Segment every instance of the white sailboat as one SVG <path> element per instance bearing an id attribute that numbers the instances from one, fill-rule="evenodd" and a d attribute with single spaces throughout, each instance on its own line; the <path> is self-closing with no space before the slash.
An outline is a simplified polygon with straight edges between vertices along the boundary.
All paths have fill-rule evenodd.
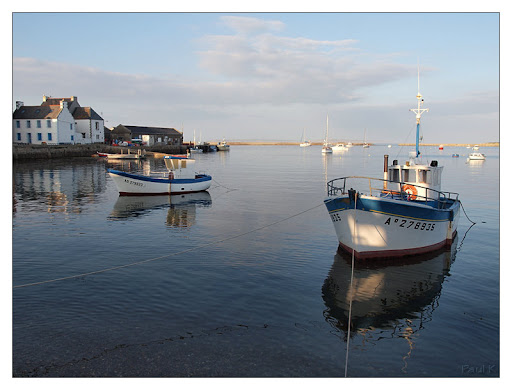
<path id="1" fill-rule="evenodd" d="M 302 140 L 300 144 L 300 147 L 307 147 L 311 146 L 311 142 L 307 140 L 306 139 L 305 134 L 305 130 L 304 128 Z"/>
<path id="2" fill-rule="evenodd" d="M 326 135 L 323 145 L 322 149 L 322 153 L 324 154 L 333 152 L 331 146 L 328 142 L 328 133 L 329 127 L 328 114 L 327 116 Z"/>
<path id="3" fill-rule="evenodd" d="M 364 134 L 364 139 L 363 148 L 369 148 L 369 144 L 367 143 L 366 136 L 366 128 Z"/>

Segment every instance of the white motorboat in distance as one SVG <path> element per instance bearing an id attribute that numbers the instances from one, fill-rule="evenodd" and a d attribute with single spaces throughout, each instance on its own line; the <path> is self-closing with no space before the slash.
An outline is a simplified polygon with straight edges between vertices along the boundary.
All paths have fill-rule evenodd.
<path id="1" fill-rule="evenodd" d="M 470 161 L 470 160 L 475 161 L 481 161 L 486 159 L 486 158 L 484 154 L 479 152 L 472 152 L 474 153 L 470 153 L 467 160 Z"/>
<path id="2" fill-rule="evenodd" d="M 225 140 L 221 141 L 223 142 L 218 142 L 217 147 L 217 151 L 229 151 L 230 149 L 230 144 L 229 146 Z"/>
<path id="3" fill-rule="evenodd" d="M 197 192 L 206 190 L 210 187 L 212 179 L 211 175 L 196 173 L 194 169 L 195 160 L 181 157 L 167 156 L 164 159 L 168 172 L 148 176 L 110 169 L 108 169 L 108 173 L 114 181 L 119 191 L 119 195 L 155 195 L 178 194 Z"/>
<path id="4" fill-rule="evenodd" d="M 332 146 L 332 151 L 335 152 L 345 151 L 349 149 L 345 146 L 346 145 L 342 143 L 338 143 L 334 146 Z"/>
<path id="5" fill-rule="evenodd" d="M 102 153 L 98 155 L 102 157 L 107 157 L 108 160 L 112 159 L 119 160 L 117 159 L 128 160 L 136 160 L 143 159 L 145 158 L 145 154 L 139 149 L 138 149 L 137 153 L 130 153 L 130 151 L 127 152 L 129 153 Z"/>
<path id="6" fill-rule="evenodd" d="M 384 179 L 358 176 L 341 177 L 327 182 L 327 197 L 324 201 L 338 237 L 339 247 L 359 259 L 370 259 L 407 256 L 430 252 L 451 245 L 456 234 L 460 208 L 460 203 L 457 193 L 441 191 L 441 176 L 443 168 L 435 160 L 428 163 L 422 163 L 419 158 L 419 134 L 421 114 L 429 109 L 422 109 L 423 99 L 418 91 L 418 108 L 410 110 L 416 113 L 416 152 L 404 165 L 395 160 L 388 166 L 388 155 L 384 156 Z"/>

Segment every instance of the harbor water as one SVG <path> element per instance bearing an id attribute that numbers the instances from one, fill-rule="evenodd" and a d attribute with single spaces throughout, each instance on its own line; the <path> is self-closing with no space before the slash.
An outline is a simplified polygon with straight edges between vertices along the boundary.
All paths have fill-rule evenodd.
<path id="1" fill-rule="evenodd" d="M 114 162 L 99 158 L 75 158 L 18 162 L 13 163 L 12 355 L 13 377 L 345 377 L 496 377 L 500 376 L 499 345 L 500 282 L 499 221 L 499 148 L 479 148 L 488 158 L 484 161 L 466 162 L 469 148 L 423 148 L 423 158 L 443 165 L 443 190 L 459 193 L 462 205 L 457 238 L 450 250 L 404 259 L 355 263 L 353 286 L 350 290 L 351 256 L 339 252 L 336 235 L 323 201 L 328 180 L 349 175 L 382 177 L 384 154 L 404 162 L 410 147 L 356 146 L 340 154 L 322 155 L 320 146 L 232 146 L 230 151 L 194 155 L 197 170 L 210 173 L 215 181 L 207 192 L 175 196 L 121 197 L 105 169 L 112 168 L 145 174 L 165 170 L 162 158 L 137 162 Z M 353 294 L 350 335 L 348 327 L 351 290 Z"/>

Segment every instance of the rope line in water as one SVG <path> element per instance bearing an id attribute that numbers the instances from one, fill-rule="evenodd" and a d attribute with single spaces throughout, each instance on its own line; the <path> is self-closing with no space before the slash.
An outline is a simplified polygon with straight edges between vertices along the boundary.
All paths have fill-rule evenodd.
<path id="1" fill-rule="evenodd" d="M 347 343 L 346 352 L 345 373 L 345 377 L 347 377 L 348 369 L 349 347 L 351 327 L 351 321 L 352 303 L 354 294 L 353 287 L 354 266 L 355 254 L 355 241 L 353 244 L 352 256 L 351 271 L 350 290 L 350 294 L 349 313 L 348 320 Z M 356 222 L 357 200 L 357 191 L 354 195 L 354 235 L 356 231 Z"/>
<path id="2" fill-rule="evenodd" d="M 241 237 L 286 221 L 298 216 L 306 213 L 325 204 L 322 203 L 300 212 L 263 226 L 232 236 L 222 239 L 213 241 L 178 252 L 164 255 L 127 264 L 79 274 L 58 278 L 13 286 L 13 289 L 39 285 L 60 281 L 93 275 L 130 267 L 158 260 L 169 257 L 173 257 L 212 245 L 218 244 Z"/>

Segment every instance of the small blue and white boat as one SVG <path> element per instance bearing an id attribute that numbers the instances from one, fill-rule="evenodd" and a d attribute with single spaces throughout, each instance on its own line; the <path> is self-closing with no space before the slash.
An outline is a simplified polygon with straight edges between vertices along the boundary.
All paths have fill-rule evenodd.
<path id="1" fill-rule="evenodd" d="M 457 193 L 442 191 L 441 186 L 442 167 L 435 160 L 425 164 L 420 161 L 419 140 L 420 116 L 429 109 L 422 108 L 423 102 L 422 97 L 418 90 L 418 107 L 410 110 L 416 113 L 416 150 L 407 162 L 401 165 L 396 160 L 388 167 L 388 155 L 384 156 L 384 179 L 356 176 L 351 176 L 334 179 L 327 183 L 327 197 L 324 201 L 334 226 L 339 242 L 339 246 L 359 259 L 368 259 L 406 256 L 429 252 L 450 245 L 456 234 L 460 208 L 460 203 Z"/>
<path id="2" fill-rule="evenodd" d="M 212 180 L 212 176 L 202 173 L 196 173 L 194 168 L 195 160 L 184 157 L 172 156 L 165 156 L 164 159 L 168 172 L 161 173 L 157 175 L 148 176 L 110 169 L 108 169 L 108 173 L 114 181 L 119 191 L 120 195 L 169 195 L 189 193 L 203 191 L 209 188 Z"/>

